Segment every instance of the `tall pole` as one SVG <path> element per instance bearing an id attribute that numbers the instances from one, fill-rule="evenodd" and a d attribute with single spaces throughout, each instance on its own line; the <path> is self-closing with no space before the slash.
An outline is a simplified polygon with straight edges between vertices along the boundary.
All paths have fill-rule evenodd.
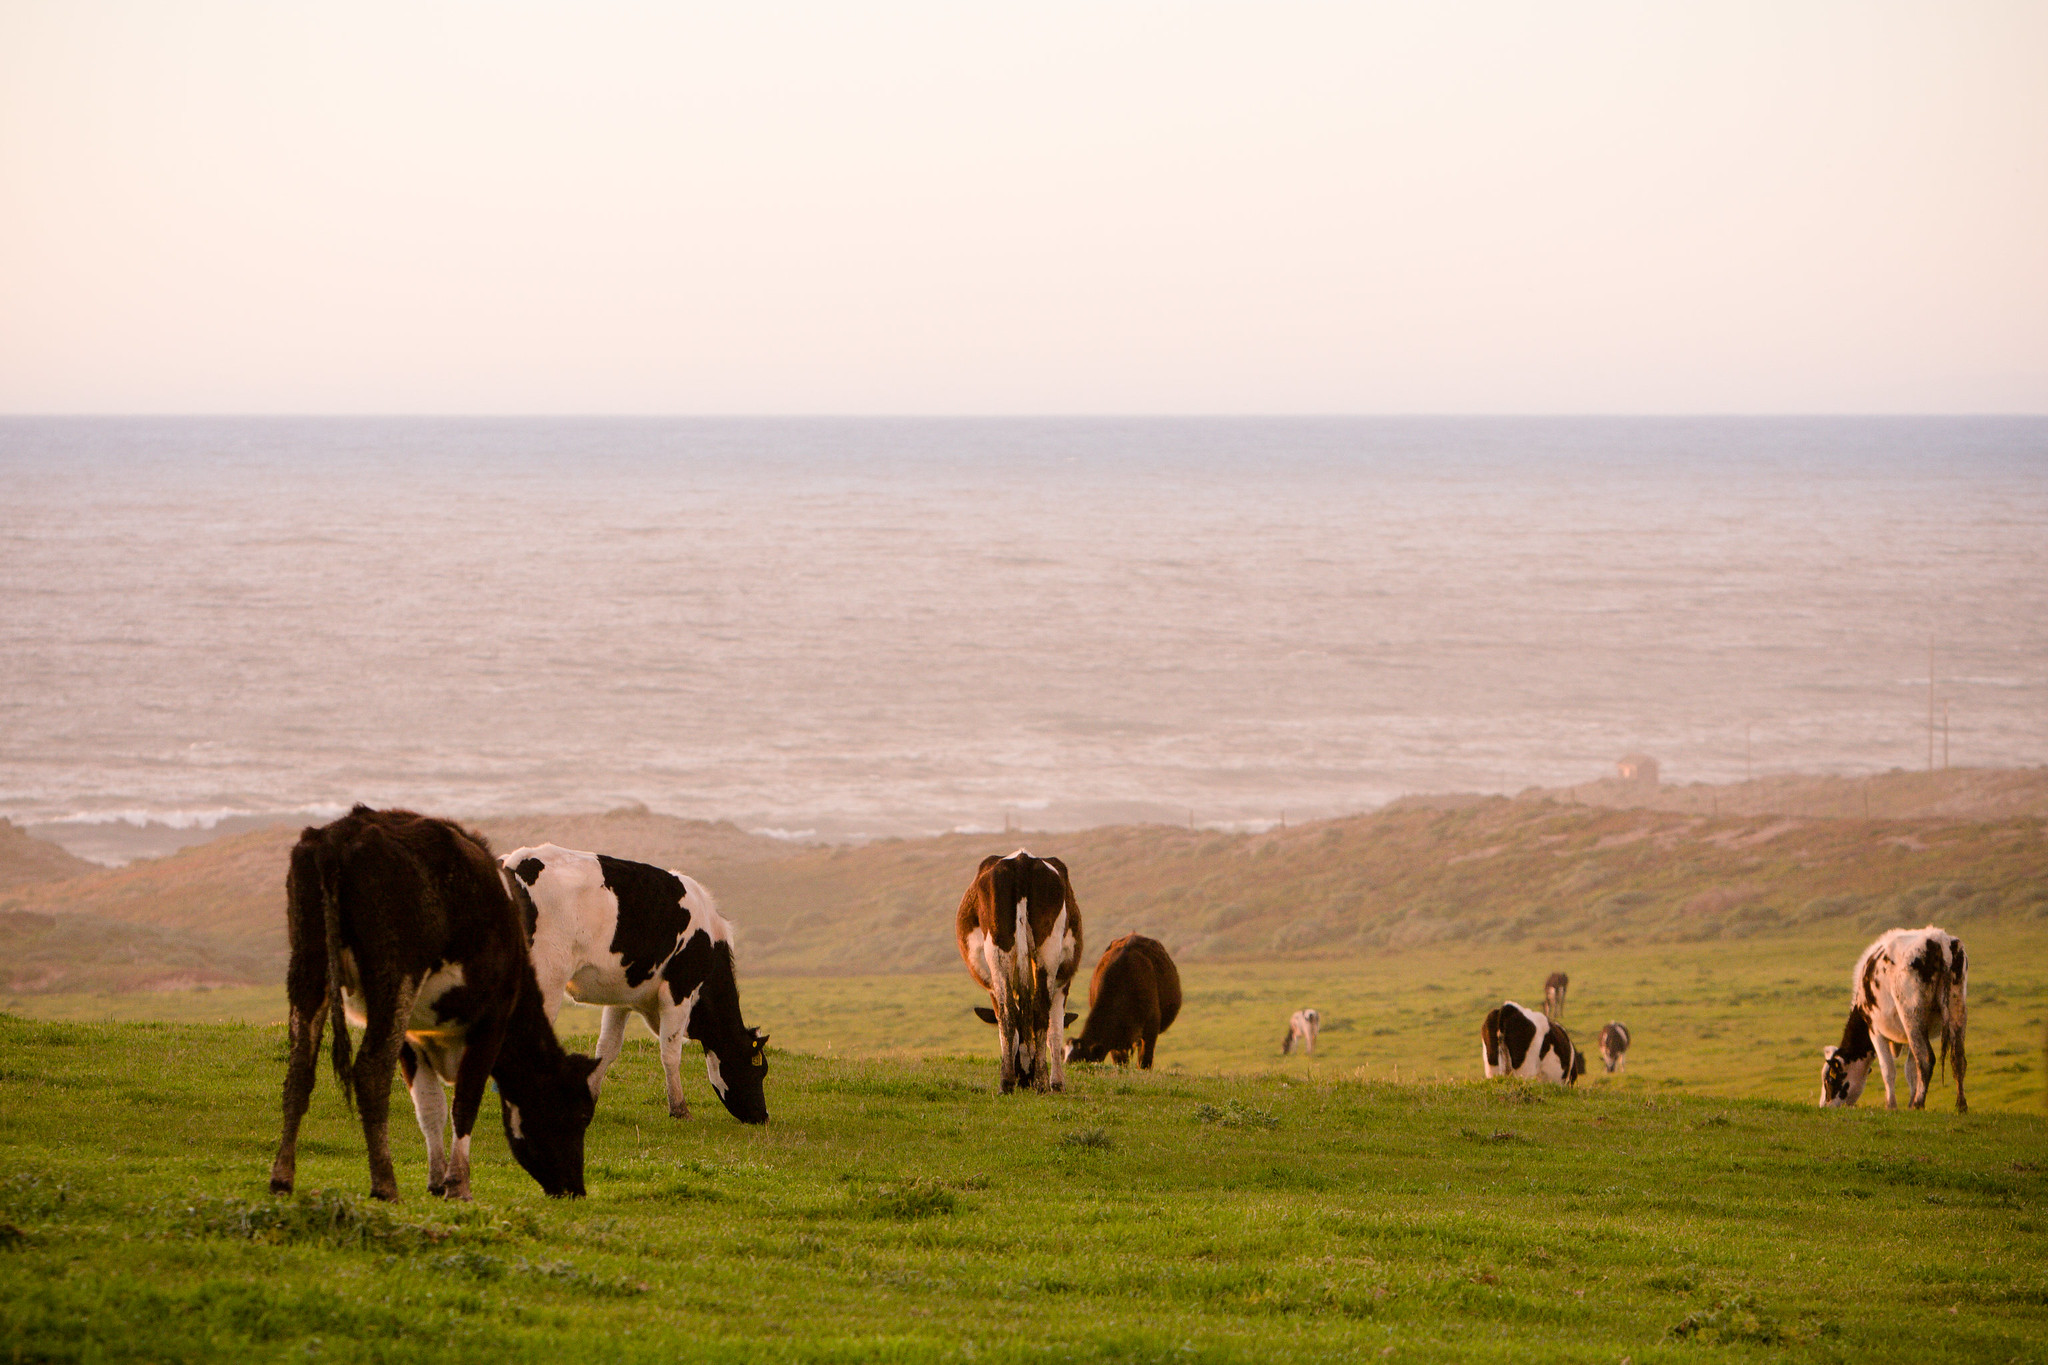
<path id="1" fill-rule="evenodd" d="M 1945 772 L 1950 767 L 1949 748 L 1949 705 L 1945 700 L 1942 705 L 1942 768 Z"/>

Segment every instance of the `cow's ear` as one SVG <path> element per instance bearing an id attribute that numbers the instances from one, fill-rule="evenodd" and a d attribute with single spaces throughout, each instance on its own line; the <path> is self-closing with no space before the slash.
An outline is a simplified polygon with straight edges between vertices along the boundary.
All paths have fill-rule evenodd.
<path id="1" fill-rule="evenodd" d="M 1824 1060 L 1832 1060 L 1835 1056 L 1837 1052 L 1838 1048 L 1832 1044 L 1821 1049 Z"/>
<path id="2" fill-rule="evenodd" d="M 995 1011 L 991 1007 L 981 1006 L 974 1008 L 974 1013 L 988 1024 L 995 1025 L 998 1021 Z"/>
<path id="3" fill-rule="evenodd" d="M 1079 1017 L 1077 1013 L 1069 1011 L 1065 1014 L 1064 1021 L 1064 1026 L 1071 1026 L 1074 1021 Z"/>

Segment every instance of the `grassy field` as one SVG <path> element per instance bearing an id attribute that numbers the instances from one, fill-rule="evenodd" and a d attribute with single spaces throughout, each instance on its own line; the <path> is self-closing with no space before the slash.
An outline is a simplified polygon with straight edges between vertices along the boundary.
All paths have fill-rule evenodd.
<path id="1" fill-rule="evenodd" d="M 1573 1091 L 1505 1082 L 1394 1083 L 1353 1078 L 1350 1066 L 1229 1077 L 1087 1069 L 1064 1096 L 994 1095 L 988 1057 L 864 1061 L 775 1053 L 770 1124 L 751 1130 L 727 1120 L 692 1067 L 693 1120 L 666 1118 L 651 1043 L 631 1042 L 590 1130 L 589 1199 L 551 1203 L 510 1163 L 494 1121 L 479 1130 L 475 1206 L 447 1207 L 425 1198 L 422 1147 L 410 1128 L 397 1140 L 405 1203 L 368 1207 L 360 1135 L 324 1076 L 301 1150 L 299 1199 L 273 1202 L 263 1191 L 275 1139 L 282 1032 L 261 1026 L 0 1022 L 0 1361 L 330 1360 L 919 1361 L 1605 1360 L 2048 1360 L 2048 1123 L 2039 1114 L 1824 1112 L 1807 1103 L 1705 1098 L 1642 1074 Z"/>
<path id="2" fill-rule="evenodd" d="M 1478 1075 L 1478 1022 L 1505 997 L 1540 1006 L 1542 980 L 1551 969 L 1567 970 L 1573 982 L 1564 1021 L 1589 1051 L 1607 1019 L 1621 1019 L 1635 1036 L 1628 1072 L 1645 1084 L 1703 1095 L 1805 1101 L 1818 1092 L 1819 1048 L 1837 1041 L 1848 998 L 1847 974 L 1866 938 L 1825 927 L 1799 935 L 1720 942 L 1550 951 L 1519 945 L 1458 945 L 1321 961 L 1193 962 L 1182 965 L 1186 1002 L 1181 1018 L 1161 1040 L 1157 1066 L 1174 1073 L 1233 1075 L 1268 1072 L 1373 1080 L 1453 1080 Z M 985 999 L 958 967 L 930 974 L 846 977 L 748 975 L 741 981 L 747 1017 L 788 1049 L 837 1058 L 917 1058 L 993 1054 L 993 1031 L 969 1012 Z M 2043 1037 L 2048 1017 L 2048 925 L 1975 926 L 1967 935 L 1972 959 L 1969 1093 L 1976 1108 L 2044 1112 Z M 239 988 L 214 991 L 11 997 L 5 1008 L 38 1018 L 89 1021 L 277 1022 L 285 1016 L 280 989 Z M 1286 1016 L 1304 1004 L 1318 1007 L 1326 1023 L 1315 1059 L 1280 1056 Z M 589 1045 L 597 1013 L 573 1008 L 562 1015 L 562 1032 Z"/>

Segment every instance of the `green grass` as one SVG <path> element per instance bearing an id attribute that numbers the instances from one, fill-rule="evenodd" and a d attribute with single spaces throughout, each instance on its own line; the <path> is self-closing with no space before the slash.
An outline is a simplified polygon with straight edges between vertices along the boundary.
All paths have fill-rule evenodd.
<path id="1" fill-rule="evenodd" d="M 478 1130 L 475 1206 L 445 1206 L 424 1196 L 424 1156 L 400 1094 L 395 1138 L 406 1202 L 370 1206 L 359 1131 L 324 1074 L 300 1151 L 300 1198 L 273 1202 L 263 1190 L 275 1141 L 283 1032 L 270 1026 L 55 1023 L 0 1018 L 0 1361 L 363 1360 L 883 1361 L 1196 1360 L 2048 1360 L 2048 1123 L 2037 1113 L 1821 1111 L 1808 1102 L 1703 1097 L 1645 1072 L 1572 1091 L 1507 1082 L 1362 1080 L 1357 1062 L 1225 1076 L 1078 1070 L 1066 1096 L 997 1095 L 985 1037 L 973 1056 L 861 1060 L 775 1052 L 769 1084 L 774 1121 L 752 1129 L 727 1120 L 692 1061 L 692 1121 L 667 1118 L 652 1043 L 635 1038 L 613 1074 L 589 1137 L 588 1200 L 548 1202 L 506 1155 L 493 1113 Z"/>

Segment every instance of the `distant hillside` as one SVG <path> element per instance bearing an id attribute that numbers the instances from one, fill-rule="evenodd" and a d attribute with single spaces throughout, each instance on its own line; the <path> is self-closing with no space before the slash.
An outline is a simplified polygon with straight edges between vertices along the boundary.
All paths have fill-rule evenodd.
<path id="1" fill-rule="evenodd" d="M 1463 940 L 1577 944 L 1746 937 L 1825 919 L 1861 928 L 1938 919 L 1956 926 L 1984 916 L 2048 917 L 2048 839 L 2038 818 L 1989 822 L 1704 818 L 1495 798 L 1443 810 L 1410 804 L 1359 817 L 1246 836 L 1142 825 L 1054 835 L 964 836 L 799 852 L 780 860 L 735 869 L 713 887 L 741 925 L 748 958 L 758 969 L 839 972 L 931 969 L 957 961 L 950 916 L 980 857 L 1022 844 L 1068 861 L 1092 946 L 1134 929 L 1153 934 L 1187 958 L 1359 953 Z"/>
<path id="2" fill-rule="evenodd" d="M 1712 815 L 1794 815 L 1811 817 L 1920 819 L 1933 818 L 1987 820 L 2019 816 L 2048 818 L 2048 768 L 1987 769 L 1959 768 L 1928 771 L 1895 771 L 1861 777 L 1783 775 L 1724 785 L 1626 782 L 1613 777 L 1568 788 L 1529 789 L 1519 799 L 1546 799 L 1563 803 Z"/>
<path id="3" fill-rule="evenodd" d="M 1345 955 L 1455 942 L 1528 942 L 1566 947 L 1757 936 L 1823 922 L 1858 930 L 1934 920 L 1960 931 L 1975 920 L 2048 921 L 2048 837 L 2037 815 L 1990 820 L 1797 818 L 1777 815 L 1706 815 L 1477 796 L 1406 801 L 1372 814 L 1250 835 L 1128 825 L 1065 834 L 957 835 L 847 847 L 791 846 L 736 829 L 629 810 L 585 817 L 523 817 L 480 822 L 499 850 L 549 839 L 683 868 L 705 880 L 737 926 L 749 972 L 844 973 L 945 970 L 957 962 L 951 916 L 981 857 L 1025 845 L 1071 864 L 1092 953 L 1131 928 L 1160 937 L 1189 959 Z M 277 981 L 285 953 L 281 887 L 293 829 L 257 831 L 156 860 L 0 893 L 0 910 L 143 925 L 174 936 L 156 981 Z M 45 942 L 35 965 L 16 953 L 0 954 L 0 987 L 13 990 L 128 988 L 149 984 L 146 960 L 98 965 L 91 933 Z"/>
<path id="4" fill-rule="evenodd" d="M 19 886 L 77 876 L 96 870 L 97 865 L 75 856 L 56 845 L 34 837 L 5 819 L 0 819 L 0 892 Z"/>

